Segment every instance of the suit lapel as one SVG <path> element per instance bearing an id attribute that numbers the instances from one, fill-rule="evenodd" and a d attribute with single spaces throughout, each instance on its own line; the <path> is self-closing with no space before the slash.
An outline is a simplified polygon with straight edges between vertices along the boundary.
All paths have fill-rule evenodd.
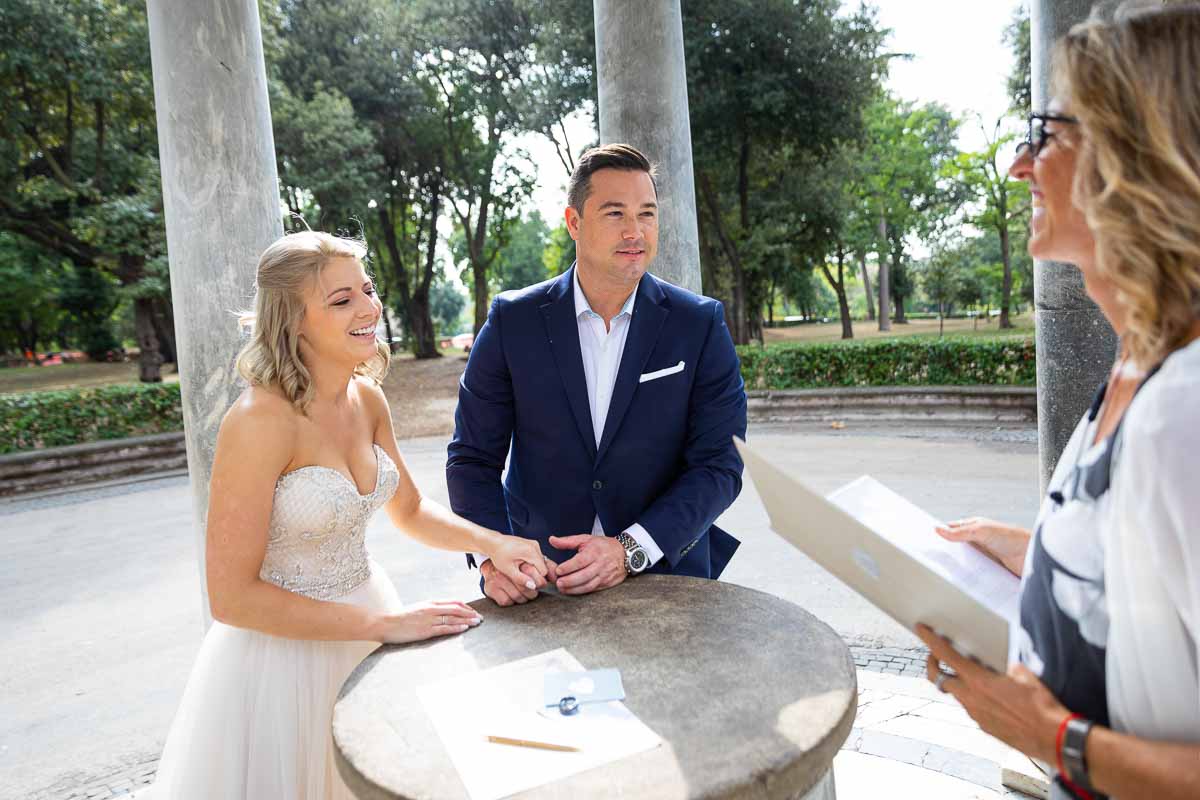
<path id="1" fill-rule="evenodd" d="M 577 319 L 575 313 L 573 286 L 574 267 L 561 276 L 551 287 L 548 293 L 548 302 L 540 307 L 542 312 L 555 361 L 574 417 L 589 454 L 594 460 L 596 453 L 595 437 L 588 398 L 580 345 Z"/>
<path id="2" fill-rule="evenodd" d="M 597 455 L 597 461 L 601 460 L 620 427 L 623 418 L 628 410 L 645 365 L 656 344 L 661 329 L 669 313 L 662 290 L 653 276 L 646 274 L 639 284 L 632 317 Z"/>

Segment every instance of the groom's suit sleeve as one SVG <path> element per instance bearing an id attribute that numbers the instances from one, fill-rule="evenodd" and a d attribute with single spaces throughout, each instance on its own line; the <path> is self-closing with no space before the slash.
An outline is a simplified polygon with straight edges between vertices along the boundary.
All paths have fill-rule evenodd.
<path id="1" fill-rule="evenodd" d="M 458 402 L 455 414 L 455 433 L 449 446 L 446 473 L 450 505 L 455 513 L 486 528 L 511 534 L 501 477 L 510 445 L 514 422 L 513 394 L 511 378 L 503 352 L 500 313 L 504 301 L 499 297 L 494 300 L 487 320 L 475 338 L 465 371 L 460 379 Z M 474 559 L 468 554 L 468 563 L 474 567 Z"/>
<path id="2" fill-rule="evenodd" d="M 722 304 L 714 301 L 711 321 L 698 364 L 690 400 L 686 442 L 681 457 L 681 471 L 669 487 L 636 520 L 648 531 L 673 568 L 696 541 L 707 532 L 721 513 L 732 504 L 741 491 L 743 463 L 732 441 L 733 436 L 745 438 L 747 422 L 746 395 L 736 352 L 726 324 Z"/>

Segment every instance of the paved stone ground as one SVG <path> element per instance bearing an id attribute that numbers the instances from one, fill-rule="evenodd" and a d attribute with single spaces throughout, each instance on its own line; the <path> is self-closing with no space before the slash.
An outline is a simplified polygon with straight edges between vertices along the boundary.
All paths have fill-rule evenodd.
<path id="1" fill-rule="evenodd" d="M 177 477 L 0 503 L 0 540 L 7 557 L 0 561 L 0 637 L 7 658 L 0 660 L 0 796 L 37 800 L 108 797 L 127 793 L 150 781 L 161 744 L 200 641 L 199 586 L 190 494 L 185 481 Z M 1027 430 L 876 428 L 857 426 L 835 432 L 823 426 L 753 428 L 750 440 L 819 491 L 827 491 L 869 472 L 942 519 L 977 513 L 1028 525 L 1036 508 L 1037 465 L 1035 433 Z M 924 675 L 920 642 L 773 534 L 750 481 L 741 496 L 719 523 L 744 541 L 723 579 L 790 599 L 828 623 L 850 644 L 862 680 L 910 681 Z M 478 598 L 477 584 L 455 556 L 428 550 L 396 535 L 378 518 L 367 533 L 372 553 L 409 601 L 429 597 Z M 934 768 L 946 759 L 935 741 L 914 739 L 913 751 L 922 748 L 919 766 L 896 759 L 876 747 L 886 735 L 913 738 L 889 729 L 854 738 L 846 759 L 884 759 L 896 769 L 918 770 L 904 781 L 932 775 L 951 781 L 963 780 Z M 404 441 L 401 449 L 419 487 L 431 497 L 445 502 L 443 439 Z M 934 797 L 995 797 L 994 788 L 966 781 L 969 790 L 994 794 L 928 794 Z M 870 797 L 849 792 L 859 770 L 838 778 L 842 797 Z M 960 764 L 946 769 L 970 772 Z"/>
<path id="2" fill-rule="evenodd" d="M 885 667 L 866 666 L 858 669 L 859 697 L 856 723 L 834 765 L 839 797 L 845 800 L 865 800 L 896 795 L 896 787 L 905 786 L 904 797 L 921 797 L 927 800 L 981 800 L 1029 798 L 1021 792 L 1005 787 L 1000 783 L 1000 765 L 1014 756 L 1009 748 L 980 732 L 953 698 L 937 693 L 925 679 L 911 676 L 919 670 L 923 676 L 923 654 L 891 648 L 873 650 L 852 648 L 856 661 L 865 660 Z M 152 783 L 157 763 L 157 758 L 77 786 L 50 789 L 34 796 L 41 800 L 136 800 L 139 791 Z"/>

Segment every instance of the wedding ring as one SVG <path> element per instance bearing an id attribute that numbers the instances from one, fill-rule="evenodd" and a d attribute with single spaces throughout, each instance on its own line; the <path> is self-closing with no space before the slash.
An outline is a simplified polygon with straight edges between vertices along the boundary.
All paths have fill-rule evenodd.
<path id="1" fill-rule="evenodd" d="M 440 624 L 444 626 L 448 623 L 446 622 L 447 618 L 446 615 L 441 615 L 440 618 Z"/>
<path id="2" fill-rule="evenodd" d="M 934 681 L 935 688 L 940 692 L 945 693 L 948 691 L 944 687 L 944 683 L 949 679 L 955 677 L 955 675 L 939 669 L 938 674 Z"/>

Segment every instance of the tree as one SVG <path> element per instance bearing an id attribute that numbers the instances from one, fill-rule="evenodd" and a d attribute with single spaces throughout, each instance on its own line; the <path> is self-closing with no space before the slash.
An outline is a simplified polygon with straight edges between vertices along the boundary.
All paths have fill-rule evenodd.
<path id="1" fill-rule="evenodd" d="M 270 32 L 263 36 L 272 80 L 281 84 L 274 93 L 283 100 L 283 112 L 276 121 L 282 192 L 289 207 L 311 202 L 323 225 L 363 230 L 371 243 L 381 294 L 404 322 L 412 352 L 419 358 L 439 357 L 429 298 L 437 268 L 438 225 L 449 189 L 442 118 L 447 109 L 438 102 L 436 89 L 429 81 L 419 37 L 423 8 L 377 0 L 347 0 L 335 3 L 318 0 L 287 0 L 267 16 Z"/>
<path id="2" fill-rule="evenodd" d="M 912 286 L 905 273 L 907 239 L 911 236 L 930 236 L 944 227 L 961 205 L 960 186 L 944 175 L 945 167 L 957 154 L 955 143 L 958 122 L 946 108 L 934 103 L 918 106 L 881 94 L 866 112 L 867 136 L 862 156 L 870 167 L 865 180 L 872 218 L 878 225 L 879 269 L 878 278 L 880 331 L 890 330 L 891 314 L 887 303 L 894 302 L 897 322 L 904 322 L 904 299 L 910 294 Z"/>
<path id="3" fill-rule="evenodd" d="M 129 0 L 0 0 L 0 151 L 0 228 L 59 258 L 68 259 L 77 271 L 101 270 L 116 278 L 133 305 L 140 356 L 140 380 L 161 381 L 161 362 L 174 351 L 170 309 L 148 35 L 144 4 Z"/>
<path id="4" fill-rule="evenodd" d="M 1013 60 L 1011 70 L 1007 79 L 1007 89 L 1010 100 L 1010 112 L 1023 119 L 1031 112 L 1031 47 L 1030 18 L 1028 6 L 1023 2 L 1014 12 L 1012 20 L 1004 31 L 1004 42 L 1010 49 Z"/>
<path id="5" fill-rule="evenodd" d="M 575 261 L 575 244 L 568 231 L 564 222 L 560 222 L 549 234 L 542 255 L 542 261 L 548 276 L 558 275 L 567 271 Z"/>
<path id="6" fill-rule="evenodd" d="M 23 238 L 0 231 L 0 279 L 5 289 L 0 294 L 0 352 L 17 351 L 31 355 L 35 361 L 38 353 L 56 332 L 60 324 L 61 312 L 54 302 L 55 288 L 61 282 L 63 274 L 61 260 Z"/>
<path id="7" fill-rule="evenodd" d="M 541 108 L 533 127 L 545 133 L 551 117 L 567 107 L 571 92 L 559 94 L 543 83 L 533 84 L 539 73 L 534 64 L 536 29 L 531 18 L 537 6 L 515 0 L 439 0 L 425 4 L 422 25 L 427 37 L 423 65 L 446 111 L 442 117 L 445 129 L 450 208 L 464 235 L 475 309 L 475 332 L 486 322 L 489 292 L 489 274 L 514 225 L 518 224 L 520 206 L 533 190 L 532 170 L 522 170 L 520 162 L 528 158 L 513 145 L 515 136 L 529 129 L 521 102 L 543 97 L 550 110 Z"/>
<path id="8" fill-rule="evenodd" d="M 939 321 L 939 337 L 944 333 L 944 318 L 955 301 L 963 295 L 964 245 L 959 239 L 937 244 L 928 259 L 921 264 L 918 270 L 922 289 L 931 302 L 937 306 Z"/>
<path id="9" fill-rule="evenodd" d="M 761 334 L 761 316 L 771 282 L 771 264 L 783 264 L 779 251 L 786 244 L 772 227 L 779 209 L 771 194 L 808 163 L 806 156 L 825 152 L 835 141 L 859 138 L 862 130 L 862 110 L 875 94 L 884 65 L 879 53 L 884 35 L 867 9 L 840 15 L 837 0 L 697 0 L 687 5 L 683 21 L 700 224 L 702 268 L 707 291 L 725 296 L 734 342 L 744 343 Z"/>
<path id="10" fill-rule="evenodd" d="M 1029 209 L 1029 190 L 1025 183 L 1008 176 L 1007 164 L 997 164 L 998 159 L 1006 157 L 1014 135 L 1000 135 L 1002 120 L 997 122 L 991 138 L 984 131 L 985 147 L 981 152 L 960 154 L 954 162 L 953 171 L 962 185 L 965 195 L 980 204 L 978 210 L 967 218 L 981 228 L 994 230 L 999 240 L 1003 279 L 1000 306 L 1001 311 L 999 327 L 1003 329 L 1012 328 L 1010 313 L 1013 285 L 1012 231 L 1024 228 Z"/>
<path id="11" fill-rule="evenodd" d="M 443 336 L 455 334 L 459 330 L 462 313 L 466 306 L 467 301 L 462 291 L 455 285 L 444 279 L 435 281 L 431 291 L 431 303 L 433 317 L 438 329 Z"/>

